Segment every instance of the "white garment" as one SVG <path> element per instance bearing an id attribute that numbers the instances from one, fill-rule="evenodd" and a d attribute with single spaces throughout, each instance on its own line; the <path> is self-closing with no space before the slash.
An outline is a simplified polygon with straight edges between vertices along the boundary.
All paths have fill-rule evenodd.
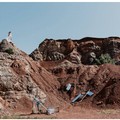
<path id="1" fill-rule="evenodd" d="M 69 91 L 72 85 L 70 83 L 66 85 L 66 90 Z"/>

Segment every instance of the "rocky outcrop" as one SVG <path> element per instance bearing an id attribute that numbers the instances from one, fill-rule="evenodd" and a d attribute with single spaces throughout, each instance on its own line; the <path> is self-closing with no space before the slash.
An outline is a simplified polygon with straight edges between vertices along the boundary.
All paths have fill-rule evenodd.
<path id="1" fill-rule="evenodd" d="M 64 59 L 66 57 L 61 53 L 57 52 L 53 52 L 49 54 L 46 59 L 50 61 L 55 61 Z"/>
<path id="2" fill-rule="evenodd" d="M 79 43 L 78 51 L 81 53 L 82 57 L 82 63 L 85 64 L 89 64 L 89 62 L 88 62 L 90 58 L 89 55 L 89 53 L 92 53 L 90 52 L 94 53 L 97 58 L 102 54 L 104 54 L 108 53 L 111 57 L 117 61 L 119 61 L 120 57 L 119 54 L 120 50 L 118 46 L 119 46 L 120 40 L 120 38 L 119 37 L 115 37 L 101 38 L 91 38 L 87 37 L 89 38 L 84 38 L 80 40 L 80 45 Z"/>
<path id="3" fill-rule="evenodd" d="M 76 64 L 80 63 L 85 64 L 91 64 L 94 60 L 96 58 L 100 58 L 98 57 L 102 54 L 106 54 L 107 53 L 113 58 L 117 61 L 120 61 L 120 54 L 119 56 L 120 50 L 120 38 L 118 37 L 99 38 L 97 38 L 88 37 L 78 40 L 66 39 L 60 40 L 46 39 L 39 45 L 38 50 L 43 57 L 43 60 L 46 61 L 46 60 L 49 61 L 49 60 L 54 61 L 59 60 L 63 60 L 67 58 L 67 59 L 72 61 L 70 56 L 73 56 L 73 50 L 75 54 L 79 54 L 76 57 L 79 56 L 79 62 L 76 62 Z M 30 54 L 33 54 L 32 59 L 33 57 L 33 60 L 35 55 L 38 55 L 34 52 Z M 58 55 L 62 57 L 56 57 L 57 55 L 55 57 L 54 53 L 60 54 Z M 90 55 L 95 54 L 92 56 Z M 74 57 L 72 57 L 72 58 L 76 58 Z M 40 58 L 39 60 L 41 60 Z M 74 60 L 73 61 L 75 63 Z"/>
<path id="4" fill-rule="evenodd" d="M 20 54 L 21 53 L 19 49 L 11 42 L 9 42 L 5 39 L 1 41 L 0 44 L 0 52 L 7 52 L 9 54 Z"/>
<path id="5" fill-rule="evenodd" d="M 56 97 L 53 96 L 58 96 L 57 90 L 59 87 L 59 83 L 53 75 L 40 66 L 40 64 L 34 61 L 26 54 L 20 50 L 13 46 L 15 46 L 5 40 L 0 43 L 1 52 L 0 53 L 0 94 L 1 98 L 5 101 L 5 105 L 4 103 L 3 107 L 12 112 L 19 113 L 31 113 L 32 111 L 32 102 L 35 95 L 38 95 L 41 99 L 46 98 L 47 100 L 47 105 L 60 105 L 60 100 Z M 5 49 L 11 47 L 14 51 L 14 53 L 10 54 Z"/>
<path id="6" fill-rule="evenodd" d="M 41 53 L 38 49 L 34 50 L 30 55 L 30 57 L 34 58 L 32 59 L 34 60 L 38 61 L 37 60 L 43 61 L 43 57 Z"/>
<path id="7" fill-rule="evenodd" d="M 67 59 L 71 62 L 76 64 L 80 64 L 81 62 L 81 56 L 77 51 L 76 49 L 72 49 L 74 50 L 69 54 L 68 55 L 66 58 Z"/>
<path id="8" fill-rule="evenodd" d="M 28 56 L 27 54 L 20 50 L 12 43 L 7 41 L 8 40 L 3 40 L 0 44 L 0 104 L 0 109 L 6 109 L 11 112 L 26 113 L 30 113 L 32 110 L 32 103 L 33 97 L 37 94 L 41 99 L 46 98 L 45 106 L 58 106 L 62 108 L 66 100 L 68 105 L 74 97 L 80 93 L 86 93 L 89 89 L 93 91 L 95 96 L 91 97 L 91 102 L 95 105 L 105 105 L 110 104 L 114 105 L 114 103 L 119 106 L 120 101 L 119 100 L 119 95 L 117 99 L 117 97 L 119 90 L 120 69 L 118 65 L 104 64 L 99 66 L 97 65 L 93 65 L 95 59 L 99 58 L 100 55 L 108 53 L 109 55 L 117 61 L 116 64 L 119 64 L 120 58 L 119 51 L 120 53 L 120 48 L 119 44 L 120 42 L 120 38 L 116 37 L 111 37 L 107 38 L 84 38 L 80 40 L 73 40 L 69 39 L 65 40 L 59 40 L 47 39 L 40 44 L 39 47 Z M 65 91 L 65 86 L 70 83 L 73 87 L 70 93 Z M 106 92 L 105 97 L 101 94 Z M 113 92 L 115 94 L 112 96 Z"/>
<path id="9" fill-rule="evenodd" d="M 31 105 L 30 103 L 28 108 L 27 109 L 27 104 L 24 106 L 21 105 L 24 111 L 26 108 L 26 113 L 27 111 L 29 113 L 32 109 L 32 101 L 33 97 L 37 94 L 41 97 L 44 96 L 44 97 L 46 96 L 44 92 L 38 86 L 35 82 L 30 74 L 31 70 L 30 65 L 26 59 L 21 55 L 21 56 L 12 55 L 8 55 L 7 53 L 0 52 L 0 96 L 9 104 L 5 105 L 6 108 L 16 110 L 21 110 L 20 106 L 19 108 L 20 101 L 18 105 L 18 101 L 23 98 L 28 99 L 28 101 L 31 101 Z M 4 58 L 5 56 L 5 60 Z"/>

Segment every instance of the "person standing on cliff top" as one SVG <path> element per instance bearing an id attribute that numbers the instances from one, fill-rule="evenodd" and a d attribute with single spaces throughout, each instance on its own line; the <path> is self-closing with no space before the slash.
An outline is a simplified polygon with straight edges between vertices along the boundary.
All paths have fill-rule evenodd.
<path id="1" fill-rule="evenodd" d="M 12 34 L 10 30 L 8 33 L 7 41 L 9 42 L 12 42 Z"/>

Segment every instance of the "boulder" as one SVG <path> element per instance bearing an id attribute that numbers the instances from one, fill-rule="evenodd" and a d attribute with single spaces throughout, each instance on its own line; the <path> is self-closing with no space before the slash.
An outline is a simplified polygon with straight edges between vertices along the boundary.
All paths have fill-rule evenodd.
<path id="1" fill-rule="evenodd" d="M 67 59 L 71 62 L 76 64 L 80 64 L 81 62 L 81 56 L 77 51 L 75 48 L 67 57 Z"/>

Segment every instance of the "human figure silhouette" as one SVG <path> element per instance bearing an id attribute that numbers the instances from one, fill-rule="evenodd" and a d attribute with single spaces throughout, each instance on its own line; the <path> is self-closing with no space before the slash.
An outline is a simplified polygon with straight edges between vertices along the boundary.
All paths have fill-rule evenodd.
<path id="1" fill-rule="evenodd" d="M 8 33 L 7 41 L 9 42 L 12 42 L 12 34 L 10 30 Z"/>

